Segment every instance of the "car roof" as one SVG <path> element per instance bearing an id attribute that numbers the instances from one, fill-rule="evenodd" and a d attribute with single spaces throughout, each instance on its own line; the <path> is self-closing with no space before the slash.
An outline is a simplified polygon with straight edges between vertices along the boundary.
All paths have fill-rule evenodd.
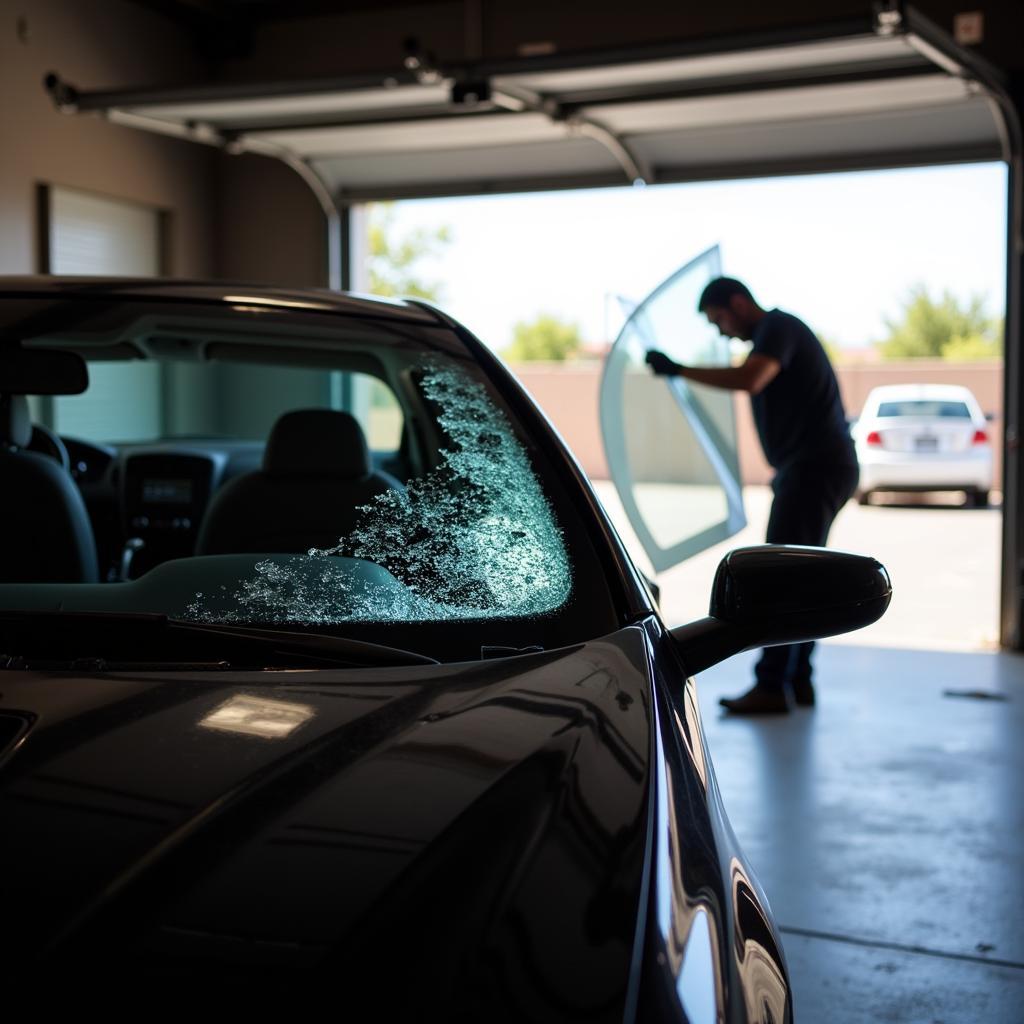
<path id="1" fill-rule="evenodd" d="M 316 288 L 282 288 L 243 282 L 184 280 L 161 278 L 129 278 L 89 276 L 23 275 L 19 276 L 0 275 L 0 298 L 31 295 L 54 299 L 63 297 L 108 299 L 157 299 L 238 305 L 246 302 L 286 309 L 353 314 L 436 324 L 443 321 L 442 315 L 427 306 L 418 302 Z"/>
<path id="2" fill-rule="evenodd" d="M 977 401 L 972 393 L 966 386 L 943 384 L 923 384 L 907 384 L 885 385 L 875 387 L 869 394 L 866 404 L 876 401 L 929 400 L 954 400 L 970 402 Z"/>

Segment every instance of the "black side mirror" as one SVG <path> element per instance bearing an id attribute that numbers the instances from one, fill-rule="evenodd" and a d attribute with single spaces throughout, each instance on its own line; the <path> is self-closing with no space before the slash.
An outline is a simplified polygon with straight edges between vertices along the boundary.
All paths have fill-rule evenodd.
<path id="1" fill-rule="evenodd" d="M 737 549 L 727 554 L 718 567 L 713 585 L 709 617 L 669 631 L 680 645 L 687 671 L 692 675 L 746 649 L 802 642 L 858 629 L 879 619 L 889 605 L 892 590 L 889 575 L 882 564 L 870 557 L 812 547 L 766 545 Z"/>

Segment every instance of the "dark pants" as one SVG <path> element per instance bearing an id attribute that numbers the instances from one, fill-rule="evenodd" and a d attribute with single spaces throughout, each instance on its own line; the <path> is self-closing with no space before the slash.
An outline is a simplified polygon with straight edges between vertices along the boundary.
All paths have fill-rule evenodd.
<path id="1" fill-rule="evenodd" d="M 774 495 L 768 523 L 766 541 L 770 544 L 790 544 L 824 546 L 831 526 L 838 512 L 854 493 L 858 480 L 857 465 L 844 462 L 799 463 L 779 471 L 771 483 Z M 811 658 L 814 642 L 765 648 L 755 668 L 757 685 L 780 689 L 811 682 Z"/>

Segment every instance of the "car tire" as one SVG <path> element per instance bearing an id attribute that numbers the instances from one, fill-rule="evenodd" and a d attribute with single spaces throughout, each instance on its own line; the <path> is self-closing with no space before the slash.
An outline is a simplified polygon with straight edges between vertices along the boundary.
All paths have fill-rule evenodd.
<path id="1" fill-rule="evenodd" d="M 968 507 L 977 508 L 986 508 L 989 504 L 990 494 L 988 490 L 975 490 L 968 493 Z"/>

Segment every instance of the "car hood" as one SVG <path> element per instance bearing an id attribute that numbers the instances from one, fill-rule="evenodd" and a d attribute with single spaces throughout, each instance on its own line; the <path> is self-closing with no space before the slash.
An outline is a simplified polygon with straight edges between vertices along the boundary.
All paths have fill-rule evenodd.
<path id="1" fill-rule="evenodd" d="M 0 873 L 8 919 L 22 922 L 8 958 L 79 963 L 115 955 L 138 970 L 240 972 L 331 966 L 355 984 L 379 984 L 381 971 L 400 971 L 404 983 L 380 996 L 400 1010 L 407 998 L 422 1006 L 426 984 L 433 1000 L 468 1008 L 500 991 L 515 1014 L 541 1020 L 556 1006 L 593 1019 L 621 1018 L 633 954 L 643 871 L 650 740 L 650 675 L 644 630 L 633 626 L 602 640 L 559 651 L 467 664 L 339 671 L 93 674 L 6 672 L 0 679 L 0 714 L 11 727 L 0 775 L 5 840 L 0 846 Z"/>

